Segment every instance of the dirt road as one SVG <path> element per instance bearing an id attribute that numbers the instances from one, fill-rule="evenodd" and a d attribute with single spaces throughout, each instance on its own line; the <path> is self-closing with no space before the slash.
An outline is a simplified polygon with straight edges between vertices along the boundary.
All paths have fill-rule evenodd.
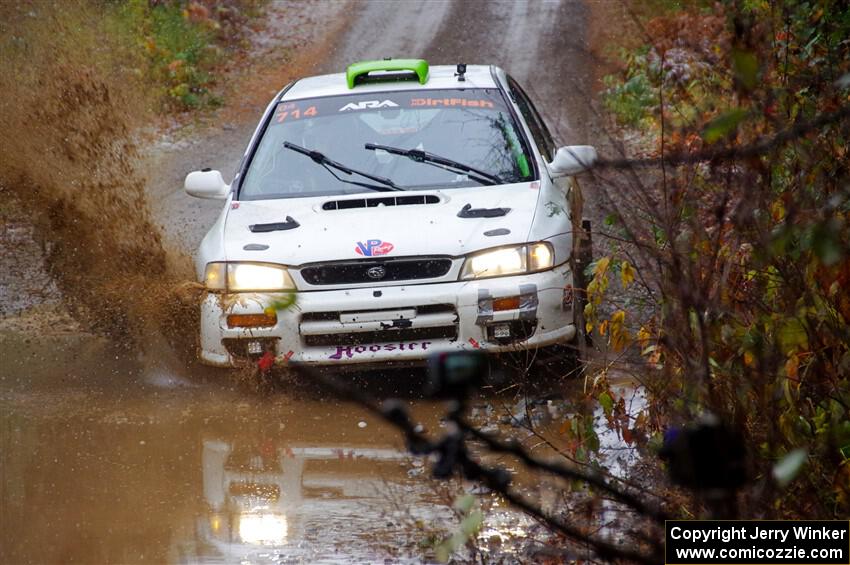
<path id="1" fill-rule="evenodd" d="M 443 502 L 428 483 L 420 481 L 421 468 L 407 464 L 396 435 L 353 406 L 312 393 L 260 396 L 238 388 L 221 373 L 182 364 L 154 339 L 145 355 L 113 349 L 108 340 L 67 333 L 38 338 L 0 332 L 0 563 L 106 562 L 331 562 L 415 558 L 425 533 L 409 526 L 417 520 L 450 526 Z M 301 73 L 340 72 L 352 61 L 390 56 L 423 56 L 433 63 L 495 63 L 524 83 L 563 143 L 592 142 L 585 98 L 592 71 L 586 48 L 587 10 L 583 2 L 566 0 L 550 2 L 432 1 L 424 2 L 315 2 L 296 5 L 309 12 L 300 23 L 298 43 L 286 58 L 274 56 L 275 40 L 270 44 L 268 85 L 254 77 L 250 93 L 235 92 L 240 111 L 223 111 L 214 125 L 195 125 L 155 144 L 148 165 L 150 205 L 170 244 L 191 253 L 220 210 L 220 203 L 191 199 L 182 192 L 183 176 L 207 165 L 232 174 L 264 105 L 289 74 L 282 66 L 296 61 Z M 381 385 L 405 394 L 419 386 L 421 375 L 394 374 Z M 439 428 L 439 407 L 415 400 L 413 410 L 428 427 Z M 292 14 L 290 6 L 273 5 L 273 15 Z M 491 531 L 509 538 L 508 525 Z"/>
<path id="2" fill-rule="evenodd" d="M 313 3 L 311 9 L 320 10 L 325 24 L 309 35 L 310 42 L 298 48 L 294 54 L 301 75 L 341 72 L 353 61 L 387 57 L 423 57 L 433 64 L 497 64 L 523 84 L 552 128 L 557 139 L 565 144 L 592 143 L 587 97 L 592 81 L 592 62 L 586 37 L 588 10 L 581 0 L 541 1 L 537 2 L 474 0 L 411 2 L 376 1 L 371 2 Z M 273 81 L 298 77 L 269 70 L 270 80 L 264 96 L 254 97 L 235 120 L 217 124 L 174 142 L 165 142 L 156 148 L 150 166 L 152 207 L 170 240 L 188 252 L 193 251 L 220 210 L 220 203 L 188 198 L 181 189 L 185 173 L 204 167 L 218 168 L 229 179 L 236 168 L 260 114 L 275 92 L 286 83 Z M 324 27 L 339 32 L 327 47 L 319 33 Z"/>

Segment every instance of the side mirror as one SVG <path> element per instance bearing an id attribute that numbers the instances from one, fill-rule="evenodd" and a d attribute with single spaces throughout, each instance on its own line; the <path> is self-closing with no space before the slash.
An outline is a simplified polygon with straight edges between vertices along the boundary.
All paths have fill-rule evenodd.
<path id="1" fill-rule="evenodd" d="M 548 164 L 548 168 L 552 177 L 556 177 L 571 176 L 590 169 L 597 160 L 597 150 L 592 146 L 580 145 L 578 146 L 565 146 L 558 149 L 551 163 Z"/>
<path id="2" fill-rule="evenodd" d="M 211 199 L 225 199 L 229 193 L 230 185 L 226 184 L 219 170 L 212 170 L 206 169 L 201 171 L 196 171 L 189 173 L 186 177 L 184 185 L 185 190 L 189 195 L 200 198 Z"/>

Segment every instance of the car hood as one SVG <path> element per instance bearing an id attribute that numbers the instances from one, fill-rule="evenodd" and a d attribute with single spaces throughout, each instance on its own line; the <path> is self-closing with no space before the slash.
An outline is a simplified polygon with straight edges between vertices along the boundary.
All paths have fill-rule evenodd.
<path id="1" fill-rule="evenodd" d="M 483 248 L 525 242 L 532 224 L 539 194 L 539 182 L 435 191 L 387 192 L 352 195 L 232 202 L 224 225 L 223 241 L 226 259 L 230 261 L 264 261 L 296 266 L 307 263 L 380 257 L 386 258 L 425 255 L 460 255 Z M 468 204 L 472 210 L 503 208 L 511 209 L 505 215 L 493 217 L 459 217 L 458 213 Z M 287 216 L 298 223 L 296 228 L 258 233 L 250 230 L 251 225 L 286 222 Z M 393 200 L 408 197 L 433 200 L 437 202 L 400 205 Z M 363 207 L 344 208 L 359 200 Z"/>

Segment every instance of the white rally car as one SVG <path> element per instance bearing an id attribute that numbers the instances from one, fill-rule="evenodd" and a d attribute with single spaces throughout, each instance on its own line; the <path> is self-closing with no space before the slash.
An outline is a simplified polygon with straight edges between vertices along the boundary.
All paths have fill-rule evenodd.
<path id="1" fill-rule="evenodd" d="M 597 158 L 594 148 L 585 146 L 556 147 L 543 121 L 520 86 L 501 69 L 493 66 L 433 66 L 422 60 L 385 60 L 351 64 L 346 73 L 305 78 L 289 84 L 274 98 L 263 115 L 231 184 L 226 184 L 220 172 L 208 169 L 188 174 L 184 187 L 191 196 L 226 200 L 224 209 L 202 242 L 196 257 L 197 275 L 207 288 L 201 307 L 200 359 L 210 365 L 231 366 L 265 357 L 276 362 L 316 365 L 418 364 L 434 352 L 479 349 L 489 352 L 534 350 L 575 340 L 572 262 L 580 197 L 570 176 L 585 169 Z"/>

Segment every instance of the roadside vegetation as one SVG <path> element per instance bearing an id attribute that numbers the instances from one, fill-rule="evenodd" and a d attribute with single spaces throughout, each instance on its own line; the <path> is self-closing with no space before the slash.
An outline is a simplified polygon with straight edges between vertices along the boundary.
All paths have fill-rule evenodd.
<path id="1" fill-rule="evenodd" d="M 106 17 L 105 28 L 139 54 L 140 64 L 135 70 L 150 88 L 161 109 L 183 111 L 206 107 L 214 107 L 222 104 L 223 98 L 216 88 L 219 84 L 218 76 L 227 58 L 241 47 L 247 24 L 259 15 L 265 0 L 210 0 L 201 2 L 181 0 L 163 1 L 141 0 L 128 0 L 123 2 L 103 3 L 100 8 Z"/>
<path id="2" fill-rule="evenodd" d="M 643 38 L 642 45 L 623 51 L 623 72 L 609 78 L 604 102 L 618 123 L 639 130 L 647 144 L 636 153 L 617 143 L 620 155 L 599 172 L 596 180 L 604 186 L 610 213 L 604 232 L 610 236 L 612 253 L 595 263 L 589 288 L 588 329 L 618 352 L 632 346 L 643 356 L 638 371 L 647 391 L 649 406 L 633 419 L 612 418 L 625 439 L 660 444 L 660 434 L 710 412 L 748 446 L 745 479 L 738 501 L 741 516 L 752 518 L 836 518 L 850 514 L 850 251 L 850 11 L 843 2 L 786 2 L 677 3 L 660 15 L 635 20 Z M 612 315 L 599 314 L 613 280 L 643 299 L 645 308 L 615 309 Z M 606 414 L 614 412 L 603 379 L 597 385 Z M 697 503 L 686 508 L 694 516 L 703 512 Z"/>
<path id="3" fill-rule="evenodd" d="M 606 252 L 588 267 L 586 326 L 601 359 L 586 371 L 585 396 L 573 400 L 554 441 L 535 428 L 534 406 L 514 417 L 515 431 L 470 418 L 467 409 L 474 371 L 464 361 L 444 394 L 453 398 L 445 418 L 453 425 L 440 438 L 422 435 L 399 404 L 359 400 L 402 430 L 412 452 L 436 456 L 435 477 L 461 476 L 480 483 L 549 528 L 552 560 L 661 562 L 664 518 L 828 519 L 850 515 L 850 215 L 850 11 L 843 2 L 760 1 L 637 2 L 629 8 L 636 33 L 615 47 L 620 71 L 605 78 L 601 117 L 611 133 L 606 157 L 585 181 L 605 211 L 604 226 L 594 226 L 593 240 Z M 522 495 L 499 465 L 486 465 L 487 453 L 509 458 L 559 485 L 564 497 L 554 510 Z M 638 454 L 625 471 L 604 450 L 594 420 L 601 415 L 625 451 Z M 440 551 L 479 544 L 478 529 L 464 527 Z M 642 384 L 642 402 L 621 386 L 624 373 Z M 536 455 L 531 446 L 546 445 L 557 458 Z"/>
<path id="4" fill-rule="evenodd" d="M 166 117 L 189 116 L 222 103 L 222 78 L 230 59 L 240 53 L 249 27 L 264 1 L 208 0 L 74 0 L 66 2 L 14 0 L 0 3 L 0 125 L 4 133 L 4 146 L 0 156 L 0 215 L 5 226 L 30 230 L 44 252 L 43 261 L 73 316 L 87 329 L 106 334 L 119 341 L 145 332 L 149 323 L 181 325 L 168 292 L 182 273 L 152 221 L 145 197 L 145 179 L 137 170 L 140 142 L 145 131 Z"/>

